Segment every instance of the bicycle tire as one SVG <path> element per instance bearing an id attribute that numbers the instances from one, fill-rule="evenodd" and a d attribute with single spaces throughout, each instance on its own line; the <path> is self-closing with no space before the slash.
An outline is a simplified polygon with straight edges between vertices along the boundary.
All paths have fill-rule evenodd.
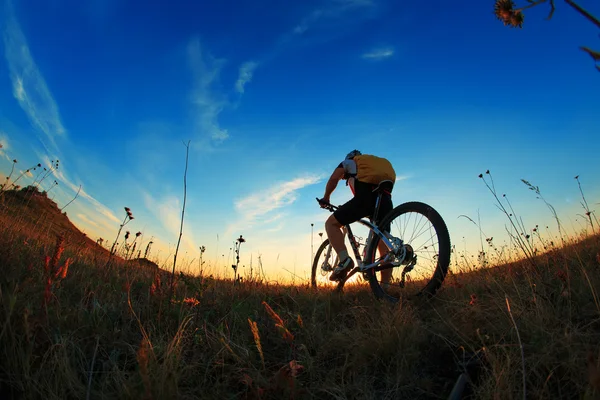
<path id="1" fill-rule="evenodd" d="M 325 275 L 320 273 L 321 268 L 320 263 L 322 253 L 326 250 L 329 245 L 329 239 L 327 239 L 322 242 L 317 251 L 313 260 L 312 268 L 311 273 L 311 287 L 316 288 L 322 287 L 326 287 L 341 291 L 344 285 L 344 281 L 338 282 L 332 282 L 328 279 L 330 272 Z M 332 247 L 330 255 L 333 261 L 337 256 L 334 249 Z M 331 266 L 335 268 L 335 262 L 330 262 Z"/>
<path id="2" fill-rule="evenodd" d="M 402 271 L 400 267 L 394 267 L 391 275 L 396 275 L 396 281 L 382 287 L 377 277 L 377 272 L 373 270 L 368 270 L 365 275 L 375 296 L 380 299 L 384 299 L 396 303 L 402 296 L 420 295 L 433 296 L 440 287 L 447 273 L 450 262 L 451 248 L 449 233 L 446 225 L 442 217 L 433 207 L 421 202 L 407 202 L 396 207 L 386 215 L 378 226 L 390 225 L 390 232 L 393 236 L 401 238 L 405 245 L 410 245 L 417 260 L 414 268 L 420 273 L 419 267 L 424 270 L 426 265 L 430 264 L 430 271 L 425 273 L 421 279 L 409 282 L 409 286 L 401 286 L 397 277 L 397 273 Z M 409 235 L 405 231 L 398 234 L 395 230 L 395 221 L 410 214 L 415 214 L 414 227 L 420 226 L 425 219 L 430 225 L 429 230 L 433 229 L 437 240 L 432 243 L 433 251 L 426 245 L 420 245 L 423 238 L 421 233 Z M 370 264 L 374 262 L 378 244 L 381 239 L 375 235 L 366 251 L 365 264 Z M 423 260 L 423 264 L 419 265 L 419 260 Z M 403 228 L 409 228 L 407 223 Z M 421 221 L 416 220 L 420 217 Z"/>

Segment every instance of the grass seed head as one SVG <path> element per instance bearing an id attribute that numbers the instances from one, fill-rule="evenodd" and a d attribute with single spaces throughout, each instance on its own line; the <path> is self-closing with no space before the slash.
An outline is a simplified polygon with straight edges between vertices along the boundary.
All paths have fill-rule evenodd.
<path id="1" fill-rule="evenodd" d="M 277 326 L 278 325 L 284 326 L 284 323 L 280 316 L 264 301 L 262 301 L 262 303 L 265 308 L 265 309 Z"/>

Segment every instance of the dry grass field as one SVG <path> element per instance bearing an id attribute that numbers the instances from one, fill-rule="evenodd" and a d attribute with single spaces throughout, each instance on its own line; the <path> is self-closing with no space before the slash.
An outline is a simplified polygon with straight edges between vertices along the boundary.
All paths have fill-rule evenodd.
<path id="1" fill-rule="evenodd" d="M 546 251 L 523 261 L 472 270 L 467 258 L 453 252 L 451 271 L 435 298 L 403 299 L 397 306 L 375 300 L 367 284 L 348 285 L 343 294 L 313 290 L 307 284 L 294 286 L 256 280 L 238 282 L 178 274 L 171 286 L 171 275 L 148 261 L 125 260 L 117 256 L 109 260 L 109 251 L 77 230 L 55 204 L 40 193 L 28 194 L 5 190 L 0 201 L 0 397 L 20 399 L 311 399 L 448 399 L 460 374 L 468 379 L 461 398 L 486 399 L 600 399 L 600 236 L 591 234 L 566 239 L 564 244 L 547 243 Z M 515 254 L 520 249 L 503 249 Z"/>

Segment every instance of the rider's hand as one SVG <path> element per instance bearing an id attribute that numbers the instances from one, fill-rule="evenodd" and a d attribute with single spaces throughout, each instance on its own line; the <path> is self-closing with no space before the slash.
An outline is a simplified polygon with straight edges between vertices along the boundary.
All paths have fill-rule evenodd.
<path id="1" fill-rule="evenodd" d="M 330 203 L 330 199 L 328 197 L 326 198 L 324 197 L 320 199 L 319 202 L 321 208 L 327 208 L 327 207 Z"/>

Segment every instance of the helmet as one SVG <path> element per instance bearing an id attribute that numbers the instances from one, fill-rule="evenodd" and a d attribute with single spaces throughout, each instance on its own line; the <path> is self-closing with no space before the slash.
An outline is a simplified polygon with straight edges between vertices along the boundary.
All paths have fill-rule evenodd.
<path id="1" fill-rule="evenodd" d="M 346 160 L 353 159 L 355 156 L 363 154 L 358 150 L 354 150 L 352 151 L 346 155 Z"/>

